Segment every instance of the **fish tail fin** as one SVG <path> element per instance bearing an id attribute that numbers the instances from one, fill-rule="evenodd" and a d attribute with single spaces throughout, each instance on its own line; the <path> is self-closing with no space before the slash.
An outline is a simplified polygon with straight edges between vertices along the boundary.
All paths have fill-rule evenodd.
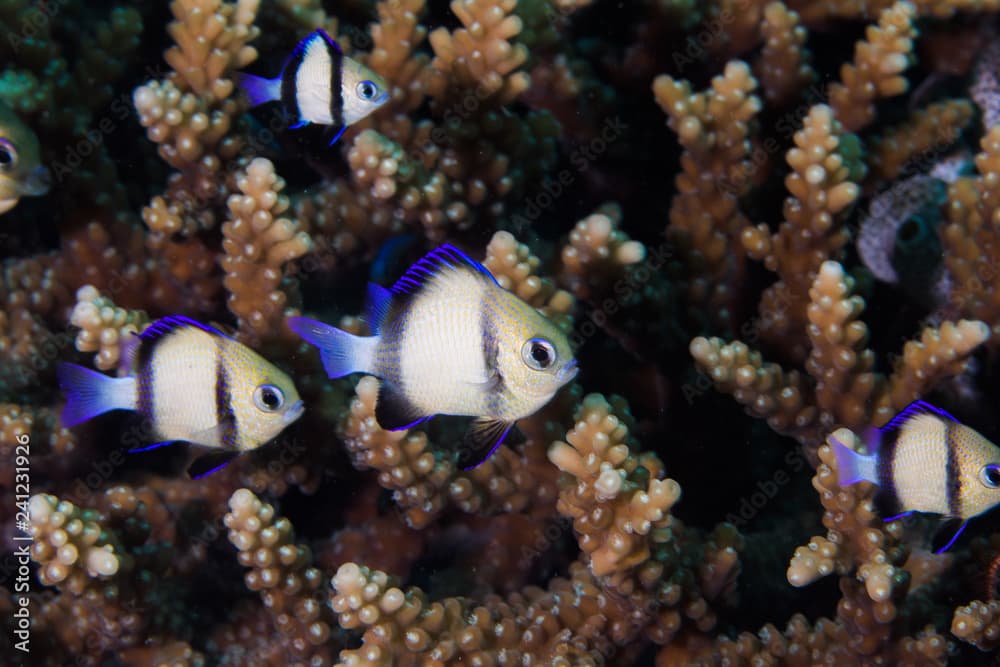
<path id="1" fill-rule="evenodd" d="M 330 378 L 337 378 L 356 372 L 372 372 L 375 348 L 378 338 L 357 336 L 318 321 L 303 317 L 292 317 L 287 319 L 288 327 L 307 342 L 315 346 L 320 350 L 322 362 Z"/>
<path id="2" fill-rule="evenodd" d="M 875 456 L 865 456 L 849 448 L 834 436 L 830 437 L 837 461 L 838 484 L 842 486 L 851 485 L 863 481 L 878 483 L 878 478 L 875 463 Z"/>
<path id="3" fill-rule="evenodd" d="M 281 78 L 269 79 L 246 73 L 238 73 L 236 80 L 237 84 L 246 94 L 252 107 L 260 105 L 268 102 L 280 100 L 281 96 Z"/>
<path id="4" fill-rule="evenodd" d="M 114 378 L 78 365 L 64 362 L 59 364 L 57 371 L 59 384 L 66 396 L 66 403 L 61 416 L 62 426 L 70 427 L 112 410 L 121 409 L 136 409 L 136 385 L 134 377 Z"/>

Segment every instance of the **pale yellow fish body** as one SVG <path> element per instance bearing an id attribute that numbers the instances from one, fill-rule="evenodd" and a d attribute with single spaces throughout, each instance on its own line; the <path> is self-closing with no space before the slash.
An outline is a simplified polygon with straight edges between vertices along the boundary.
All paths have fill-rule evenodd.
<path id="1" fill-rule="evenodd" d="M 413 300 L 401 324 L 404 330 L 383 333 L 373 372 L 397 385 L 422 414 L 446 414 L 485 417 L 512 422 L 536 412 L 575 374 L 572 351 L 567 338 L 552 322 L 515 295 L 470 270 L 441 270 Z M 550 372 L 541 372 L 526 366 L 521 353 L 524 343 L 534 337 L 551 341 L 557 353 L 557 364 Z M 487 338 L 495 349 L 495 364 L 488 366 L 484 352 L 484 342 Z"/>
<path id="2" fill-rule="evenodd" d="M 39 144 L 37 137 L 32 130 L 10 109 L 0 102 L 0 214 L 7 212 L 17 204 L 22 196 L 35 196 L 48 192 L 48 171 L 41 166 Z"/>
<path id="3" fill-rule="evenodd" d="M 567 336 L 543 315 L 515 295 L 502 288 L 486 268 L 453 246 L 443 245 L 417 261 L 389 290 L 373 284 L 369 288 L 368 322 L 376 336 L 359 337 L 309 318 L 288 318 L 289 327 L 318 348 L 329 377 L 338 377 L 357 372 L 371 373 L 382 379 L 375 415 L 383 429 L 402 430 L 438 414 L 477 417 L 461 442 L 457 463 L 466 470 L 484 461 L 503 441 L 513 424 L 543 407 L 559 389 L 575 377 L 578 370 Z"/>
<path id="4" fill-rule="evenodd" d="M 966 519 L 979 515 L 1000 503 L 1000 488 L 990 486 L 984 479 L 984 470 L 991 465 L 1000 466 L 1000 449 L 975 430 L 963 424 L 949 421 L 930 414 L 921 414 L 910 419 L 901 430 L 896 442 L 891 468 L 899 504 L 908 510 L 941 514 Z"/>
<path id="5" fill-rule="evenodd" d="M 287 375 L 248 347 L 232 339 L 194 327 L 177 329 L 162 338 L 136 370 L 138 382 L 138 408 L 151 416 L 156 433 L 165 440 L 183 440 L 209 446 L 245 451 L 257 448 L 272 439 L 301 414 L 301 401 L 294 384 Z M 261 405 L 260 387 L 275 387 L 282 396 L 282 408 L 270 410 Z"/>

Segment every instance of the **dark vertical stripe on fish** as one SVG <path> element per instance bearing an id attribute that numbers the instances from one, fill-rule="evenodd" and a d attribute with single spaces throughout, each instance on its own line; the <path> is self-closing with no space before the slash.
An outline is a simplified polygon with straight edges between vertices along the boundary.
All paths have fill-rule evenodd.
<path id="1" fill-rule="evenodd" d="M 343 54 L 331 44 L 327 43 L 326 47 L 330 57 L 330 113 L 333 120 L 333 126 L 338 127 L 343 126 L 343 111 L 344 103 L 342 86 L 343 82 Z"/>
<path id="2" fill-rule="evenodd" d="M 216 400 L 216 420 L 219 427 L 219 445 L 224 448 L 236 448 L 238 443 L 235 442 L 236 424 L 235 415 L 232 408 L 232 398 L 229 383 L 228 373 L 224 361 L 223 347 L 224 341 L 216 338 L 216 390 L 215 394 Z"/>
<path id="3" fill-rule="evenodd" d="M 491 381 L 488 393 L 488 406 L 489 414 L 499 414 L 500 401 L 503 391 L 504 380 L 498 365 L 498 349 L 497 338 L 494 332 L 496 327 L 493 319 L 490 315 L 491 309 L 485 293 L 479 302 L 480 316 L 481 340 L 484 368 L 488 377 Z"/>
<path id="4" fill-rule="evenodd" d="M 894 471 L 896 459 L 898 439 L 900 432 L 897 428 L 881 434 L 882 439 L 878 447 L 878 483 L 879 487 L 874 498 L 874 502 L 879 513 L 884 518 L 896 515 L 903 511 L 898 496 Z"/>
<path id="5" fill-rule="evenodd" d="M 297 47 L 282 72 L 281 89 L 281 101 L 287 116 L 293 122 L 299 122 L 301 118 L 298 98 L 297 75 L 305 57 L 305 49 Z"/>
<path id="6" fill-rule="evenodd" d="M 957 457 L 956 444 L 953 440 L 956 425 L 948 420 L 941 420 L 944 430 L 944 440 L 947 458 L 945 474 L 947 501 L 949 514 L 954 517 L 961 517 L 961 485 L 960 466 Z"/>

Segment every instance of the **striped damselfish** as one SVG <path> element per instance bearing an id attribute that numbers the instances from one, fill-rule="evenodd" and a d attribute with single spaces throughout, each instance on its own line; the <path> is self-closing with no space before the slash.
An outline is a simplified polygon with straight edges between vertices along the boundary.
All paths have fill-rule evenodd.
<path id="1" fill-rule="evenodd" d="M 252 106 L 280 100 L 288 117 L 294 120 L 294 127 L 300 127 L 311 123 L 336 127 L 338 131 L 330 143 L 335 143 L 347 127 L 366 117 L 389 100 L 389 89 L 384 79 L 369 68 L 343 54 L 338 44 L 323 30 L 317 29 L 299 43 L 278 77 L 269 79 L 243 73 L 238 76 L 238 84 L 246 93 Z"/>
<path id="2" fill-rule="evenodd" d="M 1000 448 L 973 429 L 961 423 L 946 411 L 922 401 L 914 401 L 880 429 L 869 429 L 865 438 L 870 455 L 862 455 L 831 437 L 838 464 L 839 483 L 844 486 L 866 480 L 880 486 L 875 498 L 877 508 L 887 522 L 914 512 L 933 513 L 961 521 L 961 526 L 951 539 L 938 553 L 946 550 L 953 544 L 970 519 L 987 511 L 1000 503 Z"/>
<path id="3" fill-rule="evenodd" d="M 516 421 L 532 414 L 545 405 L 562 386 L 574 378 L 578 369 L 567 336 L 541 313 L 510 292 L 501 287 L 489 270 L 454 247 L 446 244 L 423 256 L 389 289 L 369 284 L 367 321 L 375 336 L 359 337 L 317 321 L 301 317 L 287 319 L 291 329 L 320 349 L 325 368 L 331 379 L 360 371 L 382 378 L 375 413 L 379 425 L 392 431 L 408 428 L 437 414 L 473 416 L 477 418 L 463 439 L 457 464 L 466 469 L 480 464 L 497 448 Z"/>
<path id="4" fill-rule="evenodd" d="M 160 442 L 132 451 L 141 451 L 178 441 L 184 441 L 213 448 L 213 452 L 194 461 L 188 471 L 194 479 L 208 474 L 228 463 L 240 453 L 257 448 L 277 436 L 282 430 L 301 416 L 304 408 L 295 386 L 287 375 L 249 348 L 216 329 L 182 316 L 169 316 L 152 323 L 127 347 L 125 364 L 130 374 L 115 379 L 76 364 L 60 363 L 57 376 L 67 400 L 62 413 L 63 426 L 72 426 L 106 412 L 119 409 L 137 411 L 148 420 Z"/>

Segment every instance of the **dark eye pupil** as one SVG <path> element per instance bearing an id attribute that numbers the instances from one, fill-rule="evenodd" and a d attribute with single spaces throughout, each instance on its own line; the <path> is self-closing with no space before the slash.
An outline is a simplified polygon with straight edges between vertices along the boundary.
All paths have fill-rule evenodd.
<path id="1" fill-rule="evenodd" d="M 9 149 L 4 147 L 0 146 L 0 166 L 5 166 L 11 164 L 13 161 L 13 156 Z"/>
<path id="2" fill-rule="evenodd" d="M 275 392 L 269 389 L 265 389 L 262 393 L 262 400 L 265 406 L 269 408 L 275 408 L 279 405 L 279 400 Z"/>
<path id="3" fill-rule="evenodd" d="M 370 98 L 374 93 L 374 88 L 369 84 L 363 85 L 363 97 Z"/>
<path id="4" fill-rule="evenodd" d="M 534 345 L 531 350 L 532 358 L 537 362 L 541 364 L 547 363 L 549 359 L 549 354 L 547 349 L 541 345 Z"/>
<path id="5" fill-rule="evenodd" d="M 987 477 L 990 483 L 994 485 L 1000 485 L 1000 468 L 994 467 L 988 467 L 987 470 Z"/>

